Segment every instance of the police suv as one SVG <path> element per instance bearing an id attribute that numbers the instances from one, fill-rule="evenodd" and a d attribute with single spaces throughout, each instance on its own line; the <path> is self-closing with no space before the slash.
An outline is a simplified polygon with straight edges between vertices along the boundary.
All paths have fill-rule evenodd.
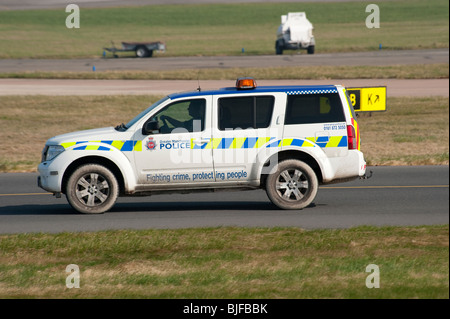
<path id="1" fill-rule="evenodd" d="M 353 107 L 349 99 L 346 88 L 338 85 L 304 86 L 267 86 L 257 87 L 254 78 L 238 78 L 236 86 L 215 90 L 172 94 L 153 104 L 126 124 L 117 126 L 70 133 L 54 137 L 48 140 L 42 152 L 42 161 L 39 166 L 38 186 L 60 197 L 63 193 L 72 207 L 82 213 L 102 213 L 111 209 L 119 196 L 148 195 L 173 192 L 209 191 L 264 188 L 272 202 L 281 209 L 301 209 L 307 207 L 315 198 L 319 185 L 351 180 L 365 175 L 366 165 L 360 146 L 359 129 Z"/>

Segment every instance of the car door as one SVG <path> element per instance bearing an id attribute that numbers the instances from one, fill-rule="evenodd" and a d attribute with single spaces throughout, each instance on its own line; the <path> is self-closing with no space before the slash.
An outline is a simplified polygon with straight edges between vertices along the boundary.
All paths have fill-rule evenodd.
<path id="1" fill-rule="evenodd" d="M 195 98 L 181 98 L 156 111 L 147 118 L 145 122 L 158 122 L 157 129 L 147 135 L 138 128 L 135 134 L 135 140 L 142 144 L 141 151 L 135 152 L 135 165 L 140 184 L 150 188 L 175 187 L 180 184 L 202 184 L 214 181 L 212 150 L 205 147 L 211 140 L 211 96 L 204 96 Z"/>
<path id="2" fill-rule="evenodd" d="M 274 115 L 275 97 L 272 93 L 252 94 L 224 95 L 217 95 L 213 97 L 213 139 L 211 145 L 213 152 L 214 166 L 217 183 L 243 184 L 250 183 L 259 179 L 261 161 L 265 161 L 272 149 L 267 148 L 268 143 L 280 135 L 282 126 L 271 125 Z"/>

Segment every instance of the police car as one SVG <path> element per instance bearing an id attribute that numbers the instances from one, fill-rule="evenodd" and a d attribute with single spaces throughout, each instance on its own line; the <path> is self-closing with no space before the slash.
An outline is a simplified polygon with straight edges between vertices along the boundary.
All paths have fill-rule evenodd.
<path id="1" fill-rule="evenodd" d="M 302 209 L 311 204 L 317 193 L 319 185 L 351 180 L 365 175 L 366 165 L 360 146 L 360 131 L 352 104 L 345 87 L 337 85 L 303 86 L 258 86 L 253 78 L 238 78 L 235 86 L 216 90 L 172 94 L 154 103 L 126 124 L 117 126 L 76 132 L 53 137 L 46 142 L 39 167 L 38 186 L 58 196 L 65 194 L 70 205 L 81 213 L 103 213 L 112 208 L 119 196 L 137 196 L 176 192 L 214 191 L 236 189 L 265 189 L 270 200 L 281 209 Z"/>

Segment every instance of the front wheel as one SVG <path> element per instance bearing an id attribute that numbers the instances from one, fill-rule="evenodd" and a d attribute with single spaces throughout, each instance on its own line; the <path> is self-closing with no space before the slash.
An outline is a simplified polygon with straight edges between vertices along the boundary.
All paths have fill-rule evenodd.
<path id="1" fill-rule="evenodd" d="M 286 160 L 278 164 L 277 170 L 273 173 L 269 175 L 266 181 L 266 191 L 269 198 L 275 205 L 282 209 L 303 209 L 312 203 L 318 191 L 318 180 L 316 175 L 310 166 L 303 162 L 298 160 Z"/>
<path id="2" fill-rule="evenodd" d="M 109 210 L 115 203 L 117 199 L 119 191 L 119 188 L 117 180 L 113 173 L 107 168 L 101 165 L 95 164 L 87 164 L 76 169 L 70 177 L 67 184 L 66 195 L 69 204 L 76 210 L 82 213 L 91 214 L 100 214 Z"/>

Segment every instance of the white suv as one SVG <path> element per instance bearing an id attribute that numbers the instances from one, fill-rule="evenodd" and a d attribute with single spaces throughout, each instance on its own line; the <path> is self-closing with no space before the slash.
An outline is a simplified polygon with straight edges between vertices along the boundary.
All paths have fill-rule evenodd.
<path id="1" fill-rule="evenodd" d="M 39 167 L 38 185 L 58 197 L 63 193 L 72 207 L 81 213 L 103 213 L 114 205 L 118 196 L 149 195 L 160 193 L 263 188 L 272 202 L 281 209 L 303 209 L 315 199 L 319 184 L 344 181 L 364 176 L 366 165 L 360 146 L 359 130 L 353 108 L 343 86 L 276 86 L 256 87 L 256 82 L 251 78 L 241 78 L 236 81 L 236 86 L 217 90 L 172 94 L 153 104 L 129 122 L 118 126 L 71 133 L 54 137 L 47 141 L 42 154 L 42 161 Z"/>

